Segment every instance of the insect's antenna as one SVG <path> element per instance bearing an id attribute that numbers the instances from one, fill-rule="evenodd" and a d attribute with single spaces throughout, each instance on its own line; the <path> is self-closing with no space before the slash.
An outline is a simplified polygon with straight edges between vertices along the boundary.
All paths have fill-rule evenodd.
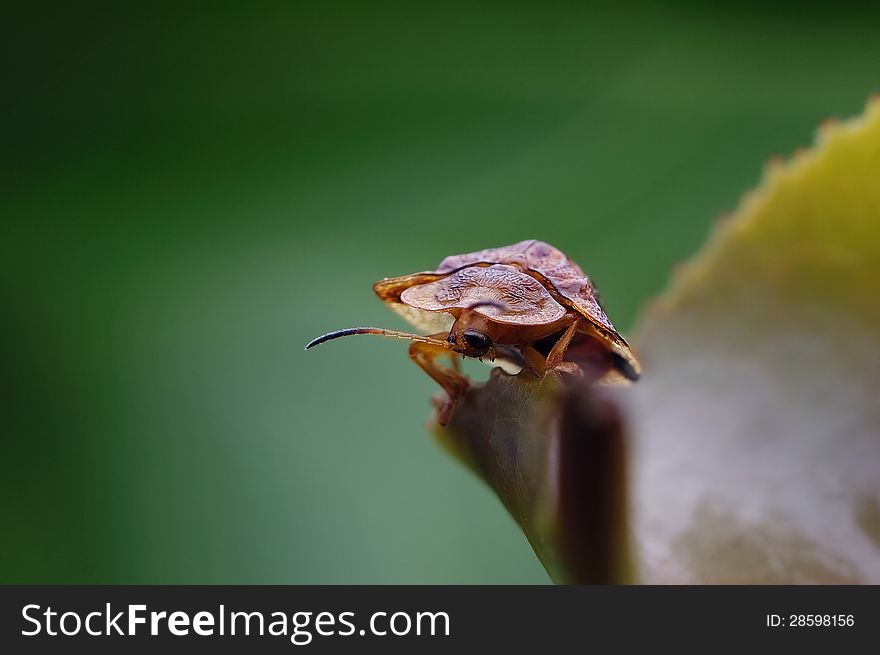
<path id="1" fill-rule="evenodd" d="M 447 350 L 452 350 L 451 346 L 448 342 L 424 336 L 407 333 L 399 331 L 372 327 L 354 327 L 335 331 L 319 336 L 308 343 L 305 347 L 306 350 L 325 342 L 342 337 L 354 335 L 371 334 L 425 343 L 437 346 Z"/>

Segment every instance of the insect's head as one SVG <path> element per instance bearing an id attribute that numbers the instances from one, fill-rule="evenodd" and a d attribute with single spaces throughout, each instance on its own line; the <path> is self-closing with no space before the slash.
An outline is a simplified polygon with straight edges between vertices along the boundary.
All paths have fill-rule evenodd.
<path id="1" fill-rule="evenodd" d="M 449 333 L 447 340 L 455 351 L 467 357 L 494 359 L 492 328 L 493 324 L 487 317 L 474 310 L 483 307 L 491 307 L 501 310 L 505 310 L 505 305 L 499 302 L 487 300 L 474 303 L 460 313 Z"/>
<path id="2" fill-rule="evenodd" d="M 450 343 L 453 349 L 463 355 L 470 357 L 482 358 L 488 354 L 493 345 L 493 338 L 488 334 L 478 329 L 470 328 L 466 328 L 459 331 L 451 330 L 447 338 L 447 342 Z"/>

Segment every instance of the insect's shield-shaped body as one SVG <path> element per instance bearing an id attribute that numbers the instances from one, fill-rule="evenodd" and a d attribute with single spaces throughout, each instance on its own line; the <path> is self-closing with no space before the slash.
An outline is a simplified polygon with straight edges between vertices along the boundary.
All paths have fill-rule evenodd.
<path id="1" fill-rule="evenodd" d="M 355 328 L 329 333 L 311 342 L 308 347 L 339 336 L 368 333 L 410 339 L 410 357 L 445 389 L 451 400 L 445 413 L 447 418 L 455 399 L 468 388 L 468 380 L 457 369 L 439 365 L 436 357 L 449 354 L 503 361 L 509 367 L 527 370 L 530 374 L 542 375 L 551 369 L 593 381 L 618 382 L 638 380 L 640 365 L 625 340 L 619 335 L 598 302 L 596 290 L 588 277 L 559 250 L 543 242 L 531 240 L 505 247 L 446 257 L 435 270 L 380 280 L 373 286 L 377 296 L 418 330 L 418 335 L 377 328 Z"/>

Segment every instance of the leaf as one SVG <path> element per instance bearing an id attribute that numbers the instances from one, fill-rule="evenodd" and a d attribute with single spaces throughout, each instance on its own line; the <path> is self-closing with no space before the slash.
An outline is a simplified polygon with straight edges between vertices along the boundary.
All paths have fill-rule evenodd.
<path id="1" fill-rule="evenodd" d="M 555 582 L 584 583 L 629 582 L 632 578 L 625 497 L 625 442 L 617 402 L 597 389 L 563 385 L 555 373 L 538 380 L 524 372 L 512 377 L 496 367 L 486 385 L 474 386 L 458 403 L 448 428 L 434 427 L 439 442 L 487 482 L 519 524 L 548 573 Z"/>
<path id="2" fill-rule="evenodd" d="M 667 294 L 645 315 L 637 341 L 646 375 L 632 393 L 634 523 L 645 580 L 654 582 L 813 583 L 880 582 L 880 100 L 874 99 L 861 119 L 821 127 L 816 147 L 796 154 L 790 162 L 770 164 L 758 190 L 746 196 L 736 214 L 720 226 L 699 256 L 677 276 Z"/>
<path id="3" fill-rule="evenodd" d="M 843 124 L 824 124 L 814 149 L 800 152 L 788 164 L 771 163 L 758 190 L 746 196 L 736 214 L 724 222 L 692 264 L 680 270 L 667 293 L 651 307 L 642 321 L 637 347 L 644 364 L 644 379 L 628 392 L 613 394 L 601 389 L 567 388 L 553 375 L 541 381 L 495 371 L 486 386 L 474 386 L 456 409 L 448 429 L 435 428 L 439 440 L 490 485 L 522 528 L 544 566 L 556 582 L 793 583 L 880 582 L 880 152 L 880 100 L 874 100 L 863 117 Z M 628 535 L 634 533 L 637 565 L 631 563 Z"/>

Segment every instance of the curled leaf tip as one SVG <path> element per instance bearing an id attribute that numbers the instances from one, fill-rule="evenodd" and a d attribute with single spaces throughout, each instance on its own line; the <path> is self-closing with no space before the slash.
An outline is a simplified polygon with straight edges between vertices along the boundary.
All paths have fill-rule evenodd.
<path id="1" fill-rule="evenodd" d="M 459 401 L 447 427 L 434 426 L 440 444 L 489 484 L 521 528 L 552 580 L 563 583 L 615 583 L 632 581 L 627 528 L 626 475 L 626 445 L 621 414 L 613 393 L 604 393 L 600 387 L 564 383 L 556 373 L 538 379 L 527 374 L 509 375 L 496 368 L 486 384 L 473 386 Z"/>

